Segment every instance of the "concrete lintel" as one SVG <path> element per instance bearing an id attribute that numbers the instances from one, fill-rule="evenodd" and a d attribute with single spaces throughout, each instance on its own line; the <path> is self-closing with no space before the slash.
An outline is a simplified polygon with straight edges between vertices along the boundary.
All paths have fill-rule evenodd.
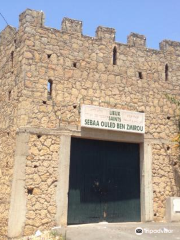
<path id="1" fill-rule="evenodd" d="M 79 135 L 80 136 L 84 138 L 95 139 L 101 140 L 116 141 L 128 142 L 135 143 L 142 143 L 144 140 L 144 134 L 131 133 L 114 131 L 105 130 L 93 129 L 86 128 L 82 128 L 82 129 Z M 77 134 L 76 135 L 77 137 Z"/>
<path id="2" fill-rule="evenodd" d="M 26 127 L 22 127 L 18 129 L 18 132 L 21 133 L 41 134 L 44 135 L 60 135 L 58 136 L 65 135 L 70 135 L 77 136 L 88 135 L 89 132 L 93 132 L 90 134 L 95 136 L 96 133 L 102 136 L 102 135 L 107 136 L 108 140 L 109 138 L 108 134 L 109 136 L 113 135 L 117 137 L 115 138 L 119 138 L 119 136 L 125 136 L 125 139 L 127 139 L 127 142 L 137 142 L 139 143 L 145 141 L 150 143 L 161 144 L 169 144 L 172 142 L 169 140 L 158 138 L 157 139 L 153 138 L 147 134 L 141 134 L 124 132 L 107 130 L 103 130 L 88 128 L 81 128 L 81 126 L 75 125 L 66 125 L 60 124 L 62 125 L 58 128 L 48 129 L 50 128 L 44 128 Z"/>
<path id="3" fill-rule="evenodd" d="M 9 216 L 8 227 L 8 237 L 13 238 L 19 237 L 23 236 L 23 229 L 25 224 L 26 214 L 26 205 L 25 184 L 25 175 L 26 157 L 28 154 L 28 148 L 29 134 L 27 133 L 18 133 L 16 139 L 16 145 L 15 160 L 13 172 L 13 178 L 11 195 L 10 204 Z"/>
<path id="4" fill-rule="evenodd" d="M 17 131 L 22 132 L 27 132 L 33 134 L 53 135 L 70 135 L 80 137 L 96 139 L 100 139 L 104 140 L 106 139 L 110 141 L 122 141 L 129 142 L 140 143 L 144 141 L 144 134 L 130 133 L 106 130 L 104 130 L 85 128 L 79 129 L 73 125 L 72 126 L 61 128 L 54 129 L 38 128 L 33 128 L 29 127 L 25 128 L 21 128 Z"/>

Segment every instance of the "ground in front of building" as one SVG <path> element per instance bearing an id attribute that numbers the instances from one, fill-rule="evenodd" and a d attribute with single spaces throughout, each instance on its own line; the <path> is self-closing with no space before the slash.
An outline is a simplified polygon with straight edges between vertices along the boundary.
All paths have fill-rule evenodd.
<path id="1" fill-rule="evenodd" d="M 139 240 L 137 239 L 144 240 L 154 239 L 161 240 L 173 240 L 180 239 L 180 223 L 157 223 L 151 222 L 153 223 L 115 223 L 111 224 L 105 223 L 94 224 L 78 225 L 67 226 L 66 236 L 66 240 L 106 240 Z M 142 235 L 140 230 L 139 236 L 138 234 L 139 231 L 137 229 L 137 233 L 135 233 L 137 228 L 138 229 L 142 230 L 143 231 Z"/>

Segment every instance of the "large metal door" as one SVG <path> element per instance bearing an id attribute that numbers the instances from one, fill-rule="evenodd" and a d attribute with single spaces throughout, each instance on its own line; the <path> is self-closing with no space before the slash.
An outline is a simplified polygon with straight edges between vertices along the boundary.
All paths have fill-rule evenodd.
<path id="1" fill-rule="evenodd" d="M 124 143 L 92 140 L 76 138 L 72 138 L 71 145 L 70 175 L 69 182 L 68 219 L 68 224 L 93 223 L 104 221 L 111 222 L 140 221 L 140 174 L 139 151 L 139 144 Z"/>

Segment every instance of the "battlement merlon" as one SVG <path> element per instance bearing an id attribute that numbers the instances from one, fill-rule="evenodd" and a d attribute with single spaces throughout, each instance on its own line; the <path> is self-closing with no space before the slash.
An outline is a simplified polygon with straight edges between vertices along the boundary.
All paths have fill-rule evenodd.
<path id="1" fill-rule="evenodd" d="M 23 26 L 24 27 L 31 25 L 32 26 L 36 27 L 40 27 L 44 26 L 45 16 L 43 12 L 41 11 L 37 11 L 29 9 L 26 9 L 24 12 L 19 15 L 19 27 Z"/>
<path id="2" fill-rule="evenodd" d="M 16 28 L 12 27 L 13 26 L 8 25 L 5 29 L 1 31 L 0 36 L 0 43 L 1 45 L 5 45 L 12 41 L 15 37 L 16 32 Z"/>
<path id="3" fill-rule="evenodd" d="M 100 27 L 97 27 L 96 33 L 96 37 L 101 40 L 115 41 L 115 36 L 116 32 L 114 28 L 111 28 L 99 26 Z"/>
<path id="4" fill-rule="evenodd" d="M 80 21 L 68 18 L 64 17 L 66 18 L 63 18 L 61 26 L 61 30 L 65 32 L 69 32 L 73 33 L 82 34 L 82 21 Z"/>
<path id="5" fill-rule="evenodd" d="M 127 38 L 127 42 L 129 46 L 138 47 L 146 47 L 146 37 L 143 35 L 142 35 L 135 33 L 130 33 L 130 34 Z"/>
<path id="6" fill-rule="evenodd" d="M 176 50 L 180 51 L 180 42 L 173 41 L 169 40 L 165 40 L 161 41 L 159 45 L 160 49 L 160 50 L 165 51 L 169 50 L 172 51 L 170 50 L 176 51 L 178 51 Z"/>

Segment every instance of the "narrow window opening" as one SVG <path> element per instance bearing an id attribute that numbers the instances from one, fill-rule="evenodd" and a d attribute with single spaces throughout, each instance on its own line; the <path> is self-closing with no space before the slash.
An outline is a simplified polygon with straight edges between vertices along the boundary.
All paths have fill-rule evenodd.
<path id="1" fill-rule="evenodd" d="M 10 102 L 11 98 L 11 91 L 9 91 L 8 94 L 8 99 Z"/>
<path id="2" fill-rule="evenodd" d="M 27 191 L 28 195 L 33 195 L 33 193 L 34 189 L 32 188 L 28 188 Z"/>
<path id="3" fill-rule="evenodd" d="M 113 65 L 116 65 L 117 63 L 117 48 L 115 46 L 113 49 Z"/>
<path id="4" fill-rule="evenodd" d="M 14 66 L 14 51 L 12 51 L 11 53 L 11 57 L 12 69 Z"/>
<path id="5" fill-rule="evenodd" d="M 143 79 L 143 77 L 142 72 L 138 72 L 139 79 Z"/>
<path id="6" fill-rule="evenodd" d="M 43 101 L 43 104 L 46 104 L 46 101 Z"/>
<path id="7" fill-rule="evenodd" d="M 167 148 L 167 151 L 171 150 L 170 149 L 169 145 Z"/>
<path id="8" fill-rule="evenodd" d="M 168 64 L 166 64 L 165 67 L 165 81 L 168 81 Z"/>
<path id="9" fill-rule="evenodd" d="M 48 80 L 48 87 L 47 85 L 48 89 L 48 99 L 51 99 L 52 97 L 52 87 L 53 83 L 52 80 Z"/>
<path id="10" fill-rule="evenodd" d="M 76 109 L 77 107 L 76 103 L 75 105 L 74 103 L 73 108 Z"/>
<path id="11" fill-rule="evenodd" d="M 77 68 L 77 63 L 75 61 L 73 64 L 74 69 L 75 68 Z"/>
<path id="12" fill-rule="evenodd" d="M 47 54 L 47 58 L 50 59 L 52 55 L 53 54 Z"/>
<path id="13" fill-rule="evenodd" d="M 34 165 L 34 168 L 38 168 L 38 166 L 36 165 Z"/>

